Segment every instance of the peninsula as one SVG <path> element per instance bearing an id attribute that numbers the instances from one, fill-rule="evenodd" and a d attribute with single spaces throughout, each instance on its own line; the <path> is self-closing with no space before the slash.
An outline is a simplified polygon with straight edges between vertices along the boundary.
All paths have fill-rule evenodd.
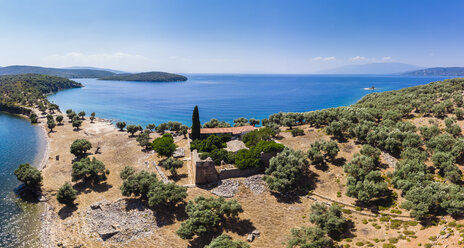
<path id="1" fill-rule="evenodd" d="M 118 74 L 110 76 L 99 78 L 99 80 L 103 80 L 124 81 L 135 81 L 158 82 L 174 82 L 187 81 L 187 77 L 180 75 L 171 73 L 154 71 L 152 72 L 135 73 L 131 74 L 127 73 L 128 74 Z"/>
<path id="2" fill-rule="evenodd" d="M 57 89 L 78 86 L 54 77 L 47 78 L 57 83 L 45 83 L 39 75 L 32 82 L 26 79 L 8 80 L 20 84 L 24 94 L 8 91 L 8 84 L 0 89 L 10 102 L 31 110 L 30 115 L 46 130 L 49 147 L 42 170 L 43 181 L 31 168 L 23 165 L 19 179 L 31 184 L 28 178 L 36 178 L 35 186 L 40 187 L 45 208 L 42 218 L 42 240 L 45 247 L 202 247 L 223 242 L 240 248 L 255 247 L 279 247 L 316 242 L 327 245 L 320 247 L 378 246 L 382 247 L 431 246 L 432 238 L 449 247 L 460 242 L 464 221 L 458 217 L 464 213 L 462 179 L 464 140 L 461 128 L 464 124 L 463 97 L 464 79 L 452 79 L 394 91 L 370 94 L 351 106 L 300 113 L 276 113 L 262 120 L 239 118 L 234 121 L 236 128 L 223 128 L 229 125 L 214 119 L 201 125 L 198 107 L 193 110 L 191 138 L 187 137 L 185 126 L 177 122 L 150 124 L 145 128 L 120 122 L 116 125 L 80 110 L 67 110 L 65 114 L 46 100 L 44 94 Z M 209 173 L 200 168 L 209 168 L 214 177 L 207 177 L 215 183 L 197 186 L 198 172 Z M 226 177 L 228 169 L 241 177 Z M 265 160 L 263 154 L 270 154 L 271 160 Z M 231 141 L 230 131 L 237 138 Z M 254 128 L 261 123 L 264 127 Z"/>

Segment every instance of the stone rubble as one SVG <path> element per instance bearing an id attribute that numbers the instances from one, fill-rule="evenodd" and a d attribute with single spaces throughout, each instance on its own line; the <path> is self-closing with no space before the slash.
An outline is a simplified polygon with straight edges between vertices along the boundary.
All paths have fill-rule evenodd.
<path id="1" fill-rule="evenodd" d="M 383 152 L 382 151 L 381 156 L 385 161 L 390 168 L 394 168 L 396 167 L 397 159 L 393 157 L 393 156 L 388 153 Z"/>
<path id="2" fill-rule="evenodd" d="M 172 156 L 175 158 L 180 158 L 185 156 L 185 150 L 182 148 L 177 148 L 174 152 Z"/>
<path id="3" fill-rule="evenodd" d="M 215 188 L 211 191 L 213 194 L 224 197 L 228 198 L 232 197 L 237 193 L 239 185 L 239 183 L 237 180 L 227 179 L 226 180 L 222 180 L 222 182 Z"/>
<path id="4" fill-rule="evenodd" d="M 157 226 L 153 211 L 147 208 L 142 202 L 133 200 L 126 201 L 125 199 L 120 199 L 114 202 L 110 202 L 105 200 L 92 204 L 87 211 L 85 221 L 88 235 L 94 236 L 101 241 L 117 243 L 124 243 L 134 239 L 137 239 L 143 236 L 151 234 Z"/>
<path id="5" fill-rule="evenodd" d="M 262 194 L 266 189 L 266 185 L 264 181 L 263 180 L 263 175 L 255 175 L 246 178 L 243 180 L 243 184 L 248 188 L 255 194 Z"/>

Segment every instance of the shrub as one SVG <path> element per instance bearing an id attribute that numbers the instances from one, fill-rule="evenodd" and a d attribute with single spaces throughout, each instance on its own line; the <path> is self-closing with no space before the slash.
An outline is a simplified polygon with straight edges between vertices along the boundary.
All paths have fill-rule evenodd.
<path id="1" fill-rule="evenodd" d="M 276 133 L 274 130 L 268 127 L 266 127 L 262 128 L 256 129 L 248 133 L 243 136 L 242 140 L 245 144 L 249 148 L 257 145 L 258 142 L 263 141 L 267 141 L 271 139 L 273 137 L 275 137 Z"/>
<path id="2" fill-rule="evenodd" d="M 169 157 L 173 154 L 177 147 L 174 143 L 174 141 L 172 135 L 168 133 L 167 133 L 160 137 L 155 139 L 152 143 L 153 150 L 155 150 L 160 156 L 164 156 Z"/>
<path id="3" fill-rule="evenodd" d="M 304 130 L 303 130 L 299 128 L 296 128 L 291 131 L 293 137 L 299 136 L 303 136 L 304 134 Z"/>
<path id="4" fill-rule="evenodd" d="M 68 183 L 66 183 L 58 190 L 57 195 L 57 201 L 62 204 L 71 205 L 73 205 L 75 200 L 77 196 L 77 191 L 73 189 L 71 185 Z"/>
<path id="5" fill-rule="evenodd" d="M 264 178 L 268 185 L 270 189 L 276 191 L 280 192 L 284 192 L 288 191 L 293 188 L 297 181 L 304 172 L 304 156 L 302 152 L 293 150 L 286 147 L 284 150 L 271 159 L 269 167 L 265 171 L 266 176 Z"/>
<path id="6" fill-rule="evenodd" d="M 134 174 L 135 172 L 134 168 L 130 166 L 125 166 L 121 172 L 120 174 L 120 178 L 124 180 L 125 180 L 130 176 Z"/>
<path id="7" fill-rule="evenodd" d="M 205 246 L 205 248 L 250 248 L 250 246 L 246 243 L 242 241 L 235 241 L 229 236 L 225 234 L 223 234 L 213 239 L 209 245 Z"/>
<path id="8" fill-rule="evenodd" d="M 347 220 L 343 216 L 341 207 L 336 204 L 333 204 L 329 207 L 328 207 L 321 203 L 315 203 L 311 205 L 310 222 L 316 225 L 329 234 L 330 237 L 334 238 L 338 238 L 341 234 L 345 232 L 347 228 Z"/>
<path id="9" fill-rule="evenodd" d="M 227 221 L 228 218 L 236 218 L 239 213 L 243 212 L 242 206 L 235 200 L 226 201 L 223 197 L 215 198 L 213 197 L 207 198 L 200 196 L 193 201 L 189 201 L 186 207 L 186 211 L 188 216 L 188 219 L 182 223 L 180 227 L 177 231 L 177 234 L 183 239 L 191 239 L 194 235 L 200 236 L 210 231 L 219 227 L 221 223 Z"/>
<path id="10" fill-rule="evenodd" d="M 317 227 L 303 227 L 299 228 L 295 228 L 291 230 L 291 236 L 287 243 L 287 248 L 308 247 L 334 247 L 333 241 L 329 238 L 323 230 Z"/>
<path id="11" fill-rule="evenodd" d="M 175 158 L 170 157 L 169 158 L 161 162 L 161 166 L 167 170 L 169 170 L 172 176 L 173 174 L 173 176 L 177 175 L 177 169 L 182 167 L 183 165 L 183 161 L 174 159 Z"/>

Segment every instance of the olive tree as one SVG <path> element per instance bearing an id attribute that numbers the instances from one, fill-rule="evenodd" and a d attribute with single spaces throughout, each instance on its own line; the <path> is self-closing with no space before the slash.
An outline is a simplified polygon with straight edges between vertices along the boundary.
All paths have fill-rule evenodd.
<path id="1" fill-rule="evenodd" d="M 291 190 L 294 186 L 304 171 L 304 167 L 305 165 L 304 160 L 305 158 L 302 152 L 293 150 L 291 148 L 285 147 L 283 151 L 278 154 L 270 160 L 269 167 L 265 171 L 265 175 L 264 179 L 267 183 L 270 189 L 276 191 L 281 192 L 285 192 Z"/>
<path id="2" fill-rule="evenodd" d="M 65 183 L 58 191 L 56 196 L 59 203 L 69 205 L 73 205 L 75 200 L 77 197 L 77 191 L 73 189 L 73 188 L 69 183 Z"/>
<path id="3" fill-rule="evenodd" d="M 84 139 L 77 139 L 71 144 L 70 151 L 70 152 L 76 156 L 77 157 L 82 157 L 86 155 L 87 151 L 91 149 L 92 147 L 92 145 L 88 140 Z"/>
<path id="4" fill-rule="evenodd" d="M 17 178 L 19 181 L 23 182 L 25 186 L 32 187 L 39 187 L 43 179 L 40 171 L 36 168 L 27 163 L 25 164 L 21 164 L 16 170 L 15 168 L 14 174 Z"/>

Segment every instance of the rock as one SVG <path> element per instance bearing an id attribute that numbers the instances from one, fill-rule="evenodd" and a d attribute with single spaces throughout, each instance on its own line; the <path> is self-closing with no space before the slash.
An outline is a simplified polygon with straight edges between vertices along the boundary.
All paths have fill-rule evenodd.
<path id="1" fill-rule="evenodd" d="M 182 148 L 177 148 L 174 152 L 172 156 L 175 158 L 180 158 L 185 156 L 185 150 Z"/>
<path id="2" fill-rule="evenodd" d="M 255 194 L 259 194 L 263 193 L 266 189 L 266 185 L 264 181 L 262 180 L 263 176 L 264 175 L 253 175 L 255 176 L 246 177 L 248 178 L 244 179 L 243 184 L 248 188 Z"/>
<path id="3" fill-rule="evenodd" d="M 384 152 L 383 153 L 382 151 L 381 156 L 385 161 L 390 168 L 395 168 L 397 161 L 397 159 L 393 157 L 393 156 L 388 153 Z"/>
<path id="4" fill-rule="evenodd" d="M 251 234 L 252 234 L 257 237 L 261 236 L 260 235 L 260 232 L 257 230 L 253 230 Z"/>
<path id="5" fill-rule="evenodd" d="M 210 192 L 216 195 L 228 198 L 232 197 L 236 194 L 238 190 L 239 183 L 237 180 L 229 179 L 225 179 L 227 180 L 222 180 L 220 184 Z"/>
<path id="6" fill-rule="evenodd" d="M 85 217 L 85 222 L 83 230 L 90 236 L 96 237 L 100 241 L 121 244 L 144 236 L 151 235 L 158 225 L 157 224 L 153 211 L 145 206 L 143 203 L 137 200 L 121 199 L 114 202 L 106 201 L 106 200 L 94 203 L 87 209 Z M 91 234 L 98 233 L 98 236 Z"/>
<path id="7" fill-rule="evenodd" d="M 250 233 L 247 238 L 248 243 L 249 242 L 253 242 L 253 241 L 255 237 L 254 235 Z"/>

